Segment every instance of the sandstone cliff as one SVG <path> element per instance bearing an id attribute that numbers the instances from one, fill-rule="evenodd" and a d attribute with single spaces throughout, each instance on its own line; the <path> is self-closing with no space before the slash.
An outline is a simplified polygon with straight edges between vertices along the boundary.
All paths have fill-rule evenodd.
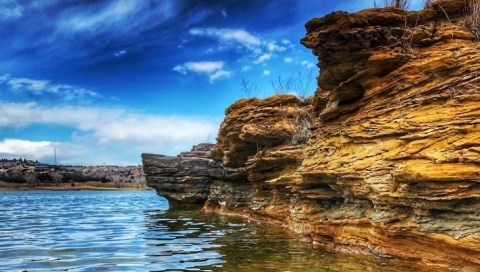
<path id="1" fill-rule="evenodd" d="M 263 100 L 241 100 L 229 107 L 211 155 L 218 163 L 213 167 L 223 174 L 212 176 L 202 193 L 200 203 L 205 203 L 205 208 L 257 217 L 281 224 L 311 237 L 314 242 L 336 250 L 417 259 L 433 263 L 459 264 L 476 269 L 480 264 L 480 89 L 478 73 L 480 69 L 479 43 L 465 26 L 464 0 L 439 0 L 429 9 L 417 12 L 409 12 L 394 8 L 364 10 L 354 14 L 338 12 L 310 21 L 306 24 L 307 33 L 301 42 L 319 58 L 318 88 L 313 99 L 303 100 L 290 96 L 277 96 Z M 159 194 L 172 198 L 170 191 L 173 185 L 155 179 L 155 172 L 148 169 L 153 165 L 163 166 L 144 157 L 144 165 L 148 183 L 157 185 Z M 235 173 L 236 179 L 227 179 L 225 172 Z"/>

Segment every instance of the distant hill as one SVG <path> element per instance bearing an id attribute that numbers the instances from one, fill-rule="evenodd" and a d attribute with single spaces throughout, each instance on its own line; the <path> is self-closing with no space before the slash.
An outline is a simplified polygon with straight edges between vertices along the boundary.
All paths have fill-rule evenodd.
<path id="1" fill-rule="evenodd" d="M 86 182 L 90 181 L 105 182 L 116 182 L 120 184 L 131 183 L 144 183 L 144 176 L 142 166 L 117 166 L 113 165 L 91 166 L 77 166 L 51 165 L 35 161 L 23 159 L 0 159 L 0 181 L 11 183 L 30 183 L 33 185 L 39 185 L 65 183 Z"/>

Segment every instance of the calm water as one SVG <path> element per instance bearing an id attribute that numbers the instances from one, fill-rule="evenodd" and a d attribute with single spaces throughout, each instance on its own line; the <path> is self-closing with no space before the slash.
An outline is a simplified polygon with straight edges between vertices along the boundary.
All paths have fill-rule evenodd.
<path id="1" fill-rule="evenodd" d="M 327 253 L 310 245 L 299 241 L 299 237 L 284 230 L 239 219 L 198 212 L 167 211 L 168 205 L 165 199 L 157 196 L 154 191 L 26 191 L 22 192 L 0 192 L 0 271 L 222 271 L 421 271 L 439 271 L 439 269 L 425 268 L 418 264 L 370 257 Z"/>

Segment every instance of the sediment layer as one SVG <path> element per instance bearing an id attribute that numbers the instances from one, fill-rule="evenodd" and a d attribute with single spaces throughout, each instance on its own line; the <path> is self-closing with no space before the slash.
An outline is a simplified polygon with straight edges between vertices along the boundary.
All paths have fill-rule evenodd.
<path id="1" fill-rule="evenodd" d="M 318 56 L 321 72 L 318 78 L 318 88 L 313 98 L 304 100 L 285 95 L 263 99 L 241 100 L 229 107 L 208 161 L 219 174 L 208 175 L 208 181 L 195 181 L 196 173 L 187 172 L 192 181 L 176 192 L 193 193 L 205 208 L 254 216 L 276 222 L 311 237 L 313 242 L 339 251 L 390 256 L 478 268 L 480 263 L 480 88 L 478 74 L 480 67 L 479 43 L 465 26 L 464 0 L 439 0 L 430 8 L 414 13 L 395 8 L 371 9 L 352 14 L 339 11 L 306 23 L 307 34 L 301 42 Z M 156 161 L 144 156 L 144 165 L 148 183 L 155 185 L 159 193 L 171 199 L 176 195 L 170 191 L 176 185 L 157 179 L 158 173 L 151 169 L 164 167 L 162 160 Z M 225 172 L 235 172 L 236 179 L 225 179 Z M 183 161 L 180 157 L 174 159 L 177 170 Z M 161 170 L 165 177 L 171 174 Z"/>

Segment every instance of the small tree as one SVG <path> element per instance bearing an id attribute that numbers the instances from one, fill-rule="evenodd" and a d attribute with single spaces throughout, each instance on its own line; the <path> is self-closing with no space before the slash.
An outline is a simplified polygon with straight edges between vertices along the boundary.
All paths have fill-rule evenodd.
<path id="1" fill-rule="evenodd" d="M 38 175 L 37 172 L 33 171 L 28 171 L 23 174 L 24 178 L 24 179 L 29 187 L 33 187 L 39 184 L 37 179 Z"/>
<path id="2" fill-rule="evenodd" d="M 146 187 L 146 180 L 145 176 L 138 176 L 133 179 L 133 183 L 135 183 L 137 188 Z"/>
<path id="3" fill-rule="evenodd" d="M 125 178 L 119 175 L 113 175 L 111 176 L 111 180 L 113 183 L 114 187 L 118 188 L 122 188 L 125 187 Z"/>
<path id="4" fill-rule="evenodd" d="M 56 172 L 52 172 L 50 175 L 51 179 L 55 186 L 58 186 L 62 180 L 63 179 L 63 175 L 59 174 L 61 173 Z"/>

